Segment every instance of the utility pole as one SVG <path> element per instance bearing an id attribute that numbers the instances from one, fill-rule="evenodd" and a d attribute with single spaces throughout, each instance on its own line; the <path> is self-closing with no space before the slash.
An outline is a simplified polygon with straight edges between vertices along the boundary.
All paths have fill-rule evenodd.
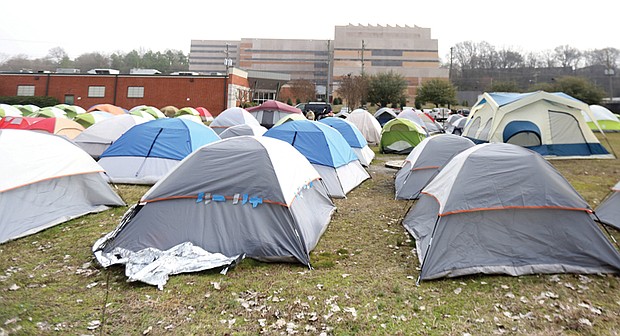
<path id="1" fill-rule="evenodd" d="M 609 104 L 613 104 L 613 77 L 615 73 L 610 60 L 609 50 L 607 50 L 606 53 L 607 58 L 606 62 L 607 67 L 604 71 L 604 74 L 608 76 L 609 78 L 609 95 L 610 99 Z"/>
<path id="2" fill-rule="evenodd" d="M 452 82 L 452 78 L 453 60 L 453 51 L 454 47 L 450 47 L 450 55 L 449 72 L 449 81 Z"/>
<path id="3" fill-rule="evenodd" d="M 232 66 L 232 61 L 229 57 L 229 43 L 226 43 L 225 58 L 225 71 L 224 90 L 224 110 L 228 108 L 228 83 L 229 71 L 229 67 Z"/>
<path id="4" fill-rule="evenodd" d="M 363 39 L 361 42 L 361 74 L 363 77 L 364 73 L 364 55 L 365 43 Z"/>
<path id="5" fill-rule="evenodd" d="M 326 103 L 330 103 L 330 98 L 329 100 L 330 94 L 329 95 L 330 75 L 330 58 L 331 60 L 330 53 L 330 40 L 328 40 L 327 43 L 327 69 L 326 80 L 325 97 L 325 101 Z"/>

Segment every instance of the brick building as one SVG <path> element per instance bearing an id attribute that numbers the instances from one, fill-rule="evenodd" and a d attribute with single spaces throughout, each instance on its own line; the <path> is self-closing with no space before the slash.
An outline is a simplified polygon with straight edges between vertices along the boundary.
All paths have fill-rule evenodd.
<path id="1" fill-rule="evenodd" d="M 105 74 L 7 73 L 0 74 L 0 96 L 48 96 L 56 98 L 59 102 L 80 106 L 86 109 L 97 104 L 108 103 L 127 109 L 140 105 L 148 105 L 160 108 L 170 105 L 180 108 L 188 106 L 195 107 L 201 106 L 206 108 L 215 115 L 229 107 L 238 106 L 242 103 L 248 101 L 250 89 L 247 72 L 238 69 L 232 68 L 228 77 L 224 75 L 199 75 L 183 76 L 139 75 L 121 74 L 109 75 Z"/>

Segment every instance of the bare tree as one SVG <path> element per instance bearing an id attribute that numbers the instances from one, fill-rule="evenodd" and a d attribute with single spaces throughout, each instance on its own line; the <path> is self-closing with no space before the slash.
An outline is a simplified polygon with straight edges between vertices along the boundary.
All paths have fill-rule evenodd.
<path id="1" fill-rule="evenodd" d="M 337 94 L 342 97 L 345 102 L 347 106 L 353 107 L 357 106 L 362 105 L 366 102 L 368 96 L 369 86 L 369 77 L 366 75 L 362 75 L 354 76 L 349 75 L 345 76 L 342 76 L 339 88 L 336 91 Z"/>
<path id="2" fill-rule="evenodd" d="M 302 79 L 296 79 L 298 80 L 293 80 L 288 83 L 291 89 L 291 94 L 297 99 L 303 102 L 308 102 L 314 100 L 316 96 L 316 87 L 314 83 L 308 80 Z"/>
<path id="3" fill-rule="evenodd" d="M 564 46 L 559 46 L 554 49 L 555 55 L 556 60 L 559 62 L 562 67 L 575 69 L 578 65 L 582 57 L 582 53 L 579 50 L 568 45 L 562 45 Z"/>
<path id="4" fill-rule="evenodd" d="M 530 52 L 525 55 L 524 64 L 524 66 L 531 68 L 536 68 L 541 66 L 541 62 L 540 57 L 538 53 Z"/>
<path id="5" fill-rule="evenodd" d="M 519 68 L 524 66 L 524 58 L 519 52 L 512 50 L 508 49 L 504 49 L 497 52 L 498 66 L 499 69 L 510 69 Z"/>
<path id="6" fill-rule="evenodd" d="M 557 59 L 556 59 L 554 51 L 550 50 L 544 50 L 539 54 L 541 57 L 541 62 L 543 67 L 551 68 L 556 67 L 557 63 Z"/>
<path id="7" fill-rule="evenodd" d="M 607 69 L 619 67 L 620 57 L 620 50 L 615 48 L 605 48 L 603 49 L 596 49 L 585 53 L 586 65 L 589 66 L 593 66 L 598 65 L 605 66 Z"/>
<path id="8" fill-rule="evenodd" d="M 60 47 L 56 47 L 49 49 L 49 50 L 46 58 L 57 64 L 60 64 L 63 60 L 68 59 L 68 55 L 64 49 Z"/>

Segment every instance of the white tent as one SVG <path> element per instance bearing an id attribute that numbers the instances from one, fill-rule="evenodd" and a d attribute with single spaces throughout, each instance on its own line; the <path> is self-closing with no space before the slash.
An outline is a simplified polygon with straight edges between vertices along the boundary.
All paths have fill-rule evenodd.
<path id="1" fill-rule="evenodd" d="M 103 120 L 89 127 L 77 136 L 74 140 L 74 142 L 94 158 L 98 159 L 103 152 L 115 141 L 123 134 L 133 126 L 146 122 L 147 120 L 136 115 L 126 114 Z"/>
<path id="2" fill-rule="evenodd" d="M 563 93 L 549 93 L 542 91 L 527 93 L 484 93 L 472 109 L 467 123 L 462 134 L 476 143 L 493 142 L 502 142 L 516 144 L 533 150 L 546 157 L 559 158 L 614 158 L 610 153 L 603 147 L 588 126 L 581 113 L 582 110 L 593 119 L 588 105 Z"/>
<path id="3" fill-rule="evenodd" d="M 602 106 L 598 105 L 590 105 L 590 109 L 594 118 L 595 122 L 591 119 L 589 115 L 584 111 L 582 111 L 583 116 L 589 127 L 595 132 L 601 130 L 604 132 L 620 132 L 620 118 L 608 109 Z"/>
<path id="4" fill-rule="evenodd" d="M 105 181 L 101 174 L 103 170 L 88 154 L 64 138 L 55 135 L 33 131 L 4 129 L 0 131 L 0 200 L 0 243 L 28 235 L 86 214 L 106 210 L 109 206 L 120 206 L 125 204 L 122 200 Z"/>
<path id="5" fill-rule="evenodd" d="M 237 125 L 244 124 L 251 124 L 257 126 L 261 126 L 258 120 L 251 114 L 244 109 L 239 107 L 233 107 L 225 110 L 217 116 L 214 119 L 209 126 L 219 135 L 227 128 Z"/>
<path id="6" fill-rule="evenodd" d="M 351 112 L 347 118 L 347 120 L 356 126 L 370 145 L 376 145 L 380 144 L 382 127 L 375 117 L 369 112 L 363 109 L 356 109 Z"/>

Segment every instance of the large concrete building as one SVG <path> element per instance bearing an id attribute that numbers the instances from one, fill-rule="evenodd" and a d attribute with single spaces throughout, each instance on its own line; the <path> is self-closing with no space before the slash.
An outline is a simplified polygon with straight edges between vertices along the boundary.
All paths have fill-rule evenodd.
<path id="1" fill-rule="evenodd" d="M 415 97 L 417 88 L 426 80 L 432 78 L 448 78 L 448 69 L 441 68 L 438 50 L 438 40 L 431 38 L 430 28 L 390 26 L 371 26 L 349 25 L 347 26 L 335 26 L 335 35 L 333 51 L 333 70 L 332 79 L 334 83 L 334 89 L 338 87 L 338 83 L 343 76 L 350 75 L 359 75 L 363 73 L 370 75 L 392 71 L 401 75 L 408 83 L 408 97 Z"/>
<path id="2" fill-rule="evenodd" d="M 432 78 L 448 78 L 448 69 L 441 68 L 438 50 L 438 40 L 432 39 L 430 29 L 418 27 L 349 25 L 335 27 L 335 40 L 264 39 L 244 38 L 238 41 L 204 40 L 193 40 L 189 57 L 190 70 L 205 73 L 226 72 L 225 61 L 227 54 L 233 65 L 248 71 L 259 71 L 264 74 L 270 73 L 289 74 L 291 79 L 303 79 L 312 81 L 316 85 L 318 96 L 324 96 L 326 88 L 332 98 L 342 77 L 348 75 L 358 75 L 363 72 L 370 75 L 392 71 L 401 75 L 408 83 L 408 95 L 412 103 L 418 87 L 426 80 Z M 259 102 L 267 95 L 276 95 L 268 89 L 259 94 L 259 90 L 254 91 L 254 101 Z"/>

